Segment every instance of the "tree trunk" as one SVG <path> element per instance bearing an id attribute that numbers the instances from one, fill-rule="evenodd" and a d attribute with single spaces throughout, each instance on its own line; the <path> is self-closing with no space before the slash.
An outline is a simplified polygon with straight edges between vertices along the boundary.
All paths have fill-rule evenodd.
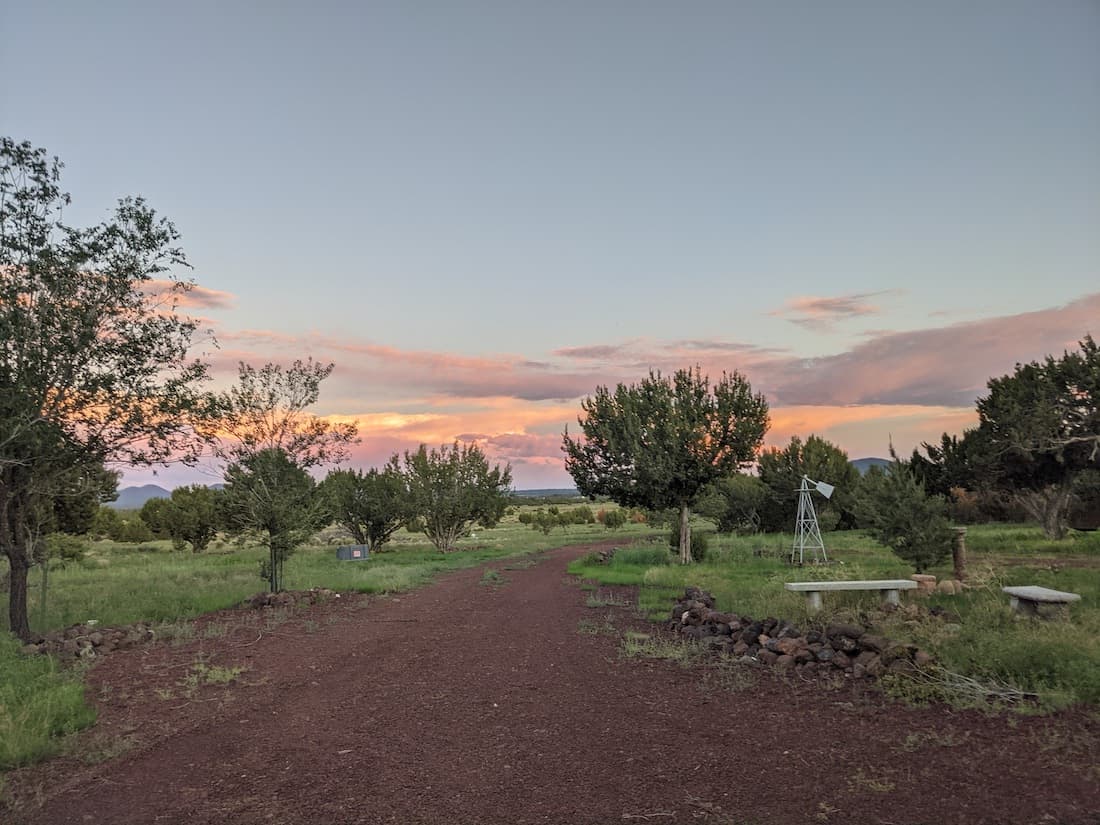
<path id="1" fill-rule="evenodd" d="M 1052 540 L 1062 540 L 1067 533 L 1065 521 L 1072 497 L 1072 488 L 1066 483 L 1065 485 L 1051 485 L 1040 490 L 1023 491 L 1016 494 L 1017 501 L 1029 514 L 1039 522 L 1046 537 Z"/>
<path id="2" fill-rule="evenodd" d="M 691 541 L 689 521 L 689 511 L 688 504 L 685 502 L 681 504 L 680 517 L 680 558 L 681 564 L 689 564 L 693 561 L 690 542 Z"/>
<path id="3" fill-rule="evenodd" d="M 29 623 L 27 598 L 28 592 L 28 576 L 29 564 L 24 554 L 20 552 L 21 548 L 17 547 L 7 553 L 10 566 L 9 607 L 9 617 L 10 631 L 26 644 L 32 640 Z"/>

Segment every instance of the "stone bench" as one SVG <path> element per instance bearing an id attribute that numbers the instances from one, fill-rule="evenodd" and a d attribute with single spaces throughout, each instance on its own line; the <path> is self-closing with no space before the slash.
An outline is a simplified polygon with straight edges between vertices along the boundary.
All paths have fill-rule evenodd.
<path id="1" fill-rule="evenodd" d="M 821 593 L 827 591 L 861 591 L 876 590 L 880 592 L 885 603 L 896 605 L 900 602 L 899 591 L 918 588 L 917 582 L 910 580 L 866 580 L 862 581 L 826 581 L 786 583 L 785 588 L 790 591 L 802 592 L 806 594 L 810 612 L 820 610 L 822 604 Z"/>
<path id="2" fill-rule="evenodd" d="M 1080 600 L 1081 596 L 1075 593 L 1059 591 L 1039 586 L 1008 586 L 1002 587 L 1002 591 L 1010 596 L 1012 609 L 1022 615 L 1034 616 L 1041 615 L 1040 607 L 1044 605 L 1052 605 L 1063 615 L 1068 608 L 1069 603 Z"/>

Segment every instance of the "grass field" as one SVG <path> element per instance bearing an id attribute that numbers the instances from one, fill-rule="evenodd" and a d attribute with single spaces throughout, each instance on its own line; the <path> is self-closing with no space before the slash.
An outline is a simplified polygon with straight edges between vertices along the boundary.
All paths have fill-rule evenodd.
<path id="1" fill-rule="evenodd" d="M 709 536 L 711 546 L 705 562 L 684 568 L 671 562 L 666 533 L 633 523 L 613 532 L 598 524 L 555 528 L 549 536 L 519 523 L 515 512 L 493 530 L 479 530 L 459 544 L 462 551 L 441 555 L 419 535 L 400 531 L 384 552 L 365 562 L 337 562 L 334 544 L 302 547 L 286 564 L 287 588 L 325 587 L 346 592 L 385 593 L 413 589 L 440 573 L 559 546 L 612 539 L 624 545 L 607 567 L 586 559 L 571 565 L 571 573 L 606 584 L 639 585 L 639 607 L 653 618 L 665 618 L 672 599 L 689 583 L 712 591 L 722 609 L 808 621 L 803 597 L 783 590 L 783 582 L 799 578 L 905 578 L 912 570 L 889 552 L 858 532 L 825 534 L 832 565 L 792 570 L 785 560 L 791 536 Z M 972 589 L 960 596 L 934 596 L 928 601 L 953 613 L 958 621 L 919 621 L 885 628 L 892 636 L 920 643 L 952 671 L 1038 693 L 1047 709 L 1077 702 L 1100 703 L 1100 534 L 1076 534 L 1060 544 L 1046 541 L 1037 528 L 1025 526 L 971 527 L 968 540 Z M 175 622 L 234 605 L 266 586 L 257 573 L 265 550 L 217 542 L 206 554 L 174 553 L 167 541 L 141 545 L 93 544 L 85 559 L 51 571 L 46 609 L 42 611 L 37 576 L 32 575 L 30 599 L 31 626 L 40 633 L 93 619 L 104 627 L 138 622 Z M 37 760 L 59 747 L 57 735 L 91 724 L 95 715 L 83 703 L 79 674 L 58 672 L 48 657 L 24 657 L 9 635 L 0 632 L 0 769 Z M 1012 615 L 1000 587 L 1006 584 L 1039 584 L 1082 594 L 1082 601 L 1072 606 L 1069 622 L 1020 621 Z M 877 601 L 872 594 L 829 594 L 818 622 L 872 608 Z M 6 627 L 6 595 L 0 597 L 0 629 Z M 948 575 L 947 566 L 931 572 Z"/>
<path id="2" fill-rule="evenodd" d="M 1100 534 L 1075 534 L 1061 542 L 1049 542 L 1036 527 L 1017 525 L 972 526 L 967 535 L 969 588 L 962 596 L 934 595 L 922 603 L 949 611 L 952 620 L 879 616 L 883 631 L 898 639 L 915 642 L 931 652 L 947 671 L 965 675 L 989 687 L 1006 686 L 1039 695 L 1038 707 L 1051 709 L 1079 702 L 1100 703 Z M 782 583 L 796 580 L 906 578 L 913 570 L 860 531 L 825 534 L 826 547 L 833 564 L 792 569 L 785 559 L 794 538 L 790 535 L 712 536 L 706 561 L 686 568 L 674 563 L 663 545 L 637 546 L 617 553 L 609 566 L 585 558 L 571 565 L 570 573 L 604 584 L 638 585 L 640 609 L 653 619 L 665 619 L 674 598 L 688 585 L 700 586 L 714 594 L 719 609 L 760 617 L 783 617 L 811 626 L 859 614 L 876 615 L 877 593 L 828 593 L 823 612 L 810 617 L 804 596 L 786 591 Z M 1034 584 L 1079 593 L 1083 599 L 1071 606 L 1068 621 L 1021 620 L 1011 612 L 1002 585 Z M 951 562 L 930 571 L 942 578 L 951 578 Z"/>

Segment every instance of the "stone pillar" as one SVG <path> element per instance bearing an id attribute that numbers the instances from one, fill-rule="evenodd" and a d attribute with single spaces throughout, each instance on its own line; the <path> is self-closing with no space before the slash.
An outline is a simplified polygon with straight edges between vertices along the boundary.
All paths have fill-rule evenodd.
<path id="1" fill-rule="evenodd" d="M 965 540 L 967 532 L 967 527 L 954 527 L 955 533 L 952 552 L 953 556 L 954 571 L 953 576 L 956 581 L 965 581 L 966 577 L 966 545 Z"/>

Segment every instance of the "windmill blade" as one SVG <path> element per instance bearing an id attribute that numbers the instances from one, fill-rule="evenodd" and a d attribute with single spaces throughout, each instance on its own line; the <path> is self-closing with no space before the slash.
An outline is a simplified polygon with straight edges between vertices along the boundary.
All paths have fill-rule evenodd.
<path id="1" fill-rule="evenodd" d="M 830 499 L 835 489 L 834 485 L 823 482 L 816 482 L 816 490 L 827 499 Z"/>

